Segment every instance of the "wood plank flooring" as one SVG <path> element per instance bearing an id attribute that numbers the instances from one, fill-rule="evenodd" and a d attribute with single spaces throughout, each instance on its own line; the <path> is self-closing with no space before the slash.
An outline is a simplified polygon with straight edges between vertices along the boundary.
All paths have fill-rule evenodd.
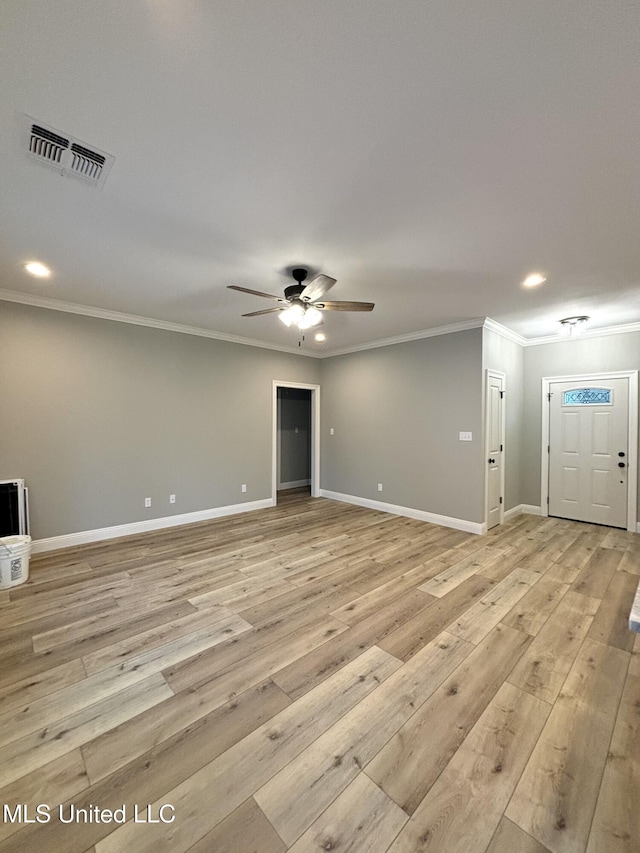
<path id="1" fill-rule="evenodd" d="M 273 509 L 35 556 L 29 582 L 0 596 L 0 853 L 278 853 L 326 850 L 361 853 L 638 853 L 640 844 L 640 640 L 625 628 L 640 573 L 640 536 L 558 519 L 520 516 L 480 537 L 296 492 L 282 495 Z"/>

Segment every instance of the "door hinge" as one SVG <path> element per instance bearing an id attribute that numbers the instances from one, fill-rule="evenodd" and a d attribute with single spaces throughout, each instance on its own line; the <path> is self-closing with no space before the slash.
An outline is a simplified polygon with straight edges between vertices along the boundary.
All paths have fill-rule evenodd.
<path id="1" fill-rule="evenodd" d="M 547 450 L 548 453 L 550 453 L 550 445 L 548 445 Z"/>
<path id="2" fill-rule="evenodd" d="M 502 495 L 499 499 L 499 503 L 502 504 L 503 502 L 503 500 Z"/>
<path id="3" fill-rule="evenodd" d="M 548 495 L 546 501 L 547 505 L 549 505 L 549 498 Z"/>
<path id="4" fill-rule="evenodd" d="M 549 392 L 547 395 L 548 400 L 550 401 L 552 397 L 552 392 Z"/>
<path id="5" fill-rule="evenodd" d="M 500 448 L 500 452 L 504 451 L 503 450 L 503 446 L 501 443 Z"/>
<path id="6" fill-rule="evenodd" d="M 505 392 L 501 390 L 500 393 L 500 398 L 502 399 L 504 398 L 504 394 Z"/>

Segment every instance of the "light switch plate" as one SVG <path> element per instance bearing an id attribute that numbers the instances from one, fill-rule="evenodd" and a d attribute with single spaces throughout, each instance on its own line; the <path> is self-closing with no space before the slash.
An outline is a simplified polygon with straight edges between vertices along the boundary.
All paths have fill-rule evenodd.
<path id="1" fill-rule="evenodd" d="M 472 432 L 459 432 L 459 440 L 462 441 L 472 441 Z"/>

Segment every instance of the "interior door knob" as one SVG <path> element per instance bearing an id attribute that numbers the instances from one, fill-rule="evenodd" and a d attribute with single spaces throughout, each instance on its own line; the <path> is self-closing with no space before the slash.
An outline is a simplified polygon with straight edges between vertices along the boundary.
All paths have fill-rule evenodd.
<path id="1" fill-rule="evenodd" d="M 623 462 L 619 462 L 618 465 L 618 467 L 623 468 L 625 467 L 625 463 Z"/>
<path id="2" fill-rule="evenodd" d="M 493 458 L 489 458 L 488 461 L 491 464 L 495 464 L 495 459 Z"/>
<path id="3" fill-rule="evenodd" d="M 619 452 L 618 455 L 620 457 L 624 457 L 625 455 L 625 453 L 623 452 Z"/>

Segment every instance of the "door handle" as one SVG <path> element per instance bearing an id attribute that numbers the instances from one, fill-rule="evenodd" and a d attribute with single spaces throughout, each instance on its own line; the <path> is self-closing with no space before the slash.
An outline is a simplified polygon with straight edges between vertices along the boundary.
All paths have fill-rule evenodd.
<path id="1" fill-rule="evenodd" d="M 618 455 L 620 457 L 624 457 L 625 455 L 625 453 L 623 452 L 619 452 Z"/>
<path id="2" fill-rule="evenodd" d="M 618 465 L 619 468 L 623 468 L 626 467 L 624 462 L 619 462 Z"/>

